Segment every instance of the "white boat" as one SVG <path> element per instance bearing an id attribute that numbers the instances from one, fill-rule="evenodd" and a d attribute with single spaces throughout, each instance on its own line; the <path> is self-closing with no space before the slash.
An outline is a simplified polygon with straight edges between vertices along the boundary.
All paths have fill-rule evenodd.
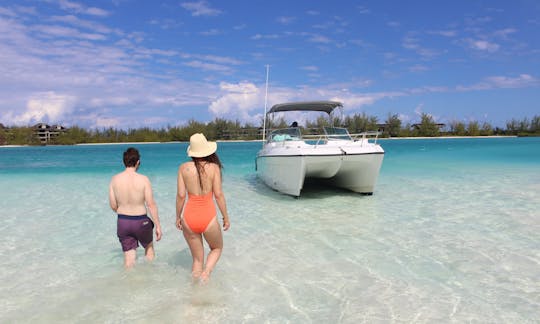
<path id="1" fill-rule="evenodd" d="M 269 135 L 265 138 L 267 131 L 265 126 L 263 130 L 263 148 L 257 153 L 256 164 L 257 175 L 270 187 L 285 194 L 299 197 L 306 179 L 319 179 L 326 184 L 369 195 L 373 194 L 384 156 L 384 150 L 377 142 L 378 132 L 368 132 L 357 134 L 350 134 L 346 128 L 338 127 L 324 127 L 323 131 L 315 135 L 304 135 L 299 127 L 292 127 L 268 131 Z M 274 105 L 268 112 L 264 118 L 278 112 L 301 111 L 313 111 L 324 112 L 330 115 L 337 107 L 342 108 L 342 103 L 333 101 L 316 101 L 312 102 L 294 102 Z"/>

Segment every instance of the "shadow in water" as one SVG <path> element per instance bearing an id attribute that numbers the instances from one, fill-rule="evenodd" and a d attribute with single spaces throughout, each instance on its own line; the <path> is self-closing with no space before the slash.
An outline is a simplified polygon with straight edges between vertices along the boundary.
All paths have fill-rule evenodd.
<path id="1" fill-rule="evenodd" d="M 331 197 L 339 196 L 341 197 L 345 196 L 349 197 L 368 198 L 372 195 L 362 194 L 345 189 L 333 186 L 329 184 L 323 180 L 311 179 L 306 179 L 302 190 L 299 199 L 317 199 Z"/>
<path id="2" fill-rule="evenodd" d="M 250 174 L 244 177 L 251 191 L 266 197 L 276 199 L 283 199 L 287 198 L 292 199 L 318 199 L 339 196 L 343 196 L 363 198 L 368 198 L 372 196 L 372 194 L 365 194 L 353 192 L 349 190 L 333 186 L 323 180 L 311 179 L 306 179 L 302 190 L 299 197 L 296 197 L 284 194 L 269 187 L 255 174 Z"/>
<path id="3" fill-rule="evenodd" d="M 191 273 L 192 261 L 192 257 L 189 249 L 184 249 L 175 253 L 173 257 L 169 259 L 168 263 L 170 266 L 183 268 L 183 269 L 187 271 L 187 273 Z"/>

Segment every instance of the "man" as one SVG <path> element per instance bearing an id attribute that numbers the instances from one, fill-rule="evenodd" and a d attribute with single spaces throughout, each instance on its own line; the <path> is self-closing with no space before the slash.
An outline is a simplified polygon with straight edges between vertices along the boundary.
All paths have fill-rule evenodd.
<path id="1" fill-rule="evenodd" d="M 153 244 L 153 235 L 152 231 L 155 225 L 156 241 L 160 240 L 162 235 L 157 206 L 154 200 L 150 181 L 147 177 L 136 172 L 140 165 L 140 156 L 137 149 L 130 147 L 123 154 L 123 161 L 126 168 L 124 171 L 112 177 L 109 188 L 109 195 L 110 207 L 118 214 L 117 229 L 117 234 L 124 253 L 124 266 L 129 269 L 135 264 L 136 256 L 136 249 L 140 243 L 145 249 L 145 255 L 147 260 L 152 261 L 155 255 Z M 150 215 L 152 219 L 147 216 L 147 208 Z"/>

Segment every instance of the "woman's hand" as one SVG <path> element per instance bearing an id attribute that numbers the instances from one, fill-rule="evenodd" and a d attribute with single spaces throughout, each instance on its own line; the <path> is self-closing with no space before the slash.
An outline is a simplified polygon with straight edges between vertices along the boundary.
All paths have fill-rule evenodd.
<path id="1" fill-rule="evenodd" d="M 224 231 L 227 231 L 230 227 L 230 225 L 228 217 L 226 219 L 224 216 L 223 221 L 223 227 Z"/>
<path id="2" fill-rule="evenodd" d="M 182 219 L 180 217 L 176 217 L 176 227 L 181 231 L 183 231 L 182 223 Z"/>

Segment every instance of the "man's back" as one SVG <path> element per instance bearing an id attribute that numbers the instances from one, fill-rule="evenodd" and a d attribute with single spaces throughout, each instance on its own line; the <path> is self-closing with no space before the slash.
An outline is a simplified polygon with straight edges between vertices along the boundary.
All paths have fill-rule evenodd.
<path id="1" fill-rule="evenodd" d="M 119 214 L 129 215 L 133 216 L 146 214 L 145 195 L 145 190 L 147 190 L 147 184 L 148 180 L 146 176 L 138 174 L 132 170 L 127 170 L 114 176 L 111 181 L 111 185 L 116 201 L 118 207 L 117 212 Z"/>

